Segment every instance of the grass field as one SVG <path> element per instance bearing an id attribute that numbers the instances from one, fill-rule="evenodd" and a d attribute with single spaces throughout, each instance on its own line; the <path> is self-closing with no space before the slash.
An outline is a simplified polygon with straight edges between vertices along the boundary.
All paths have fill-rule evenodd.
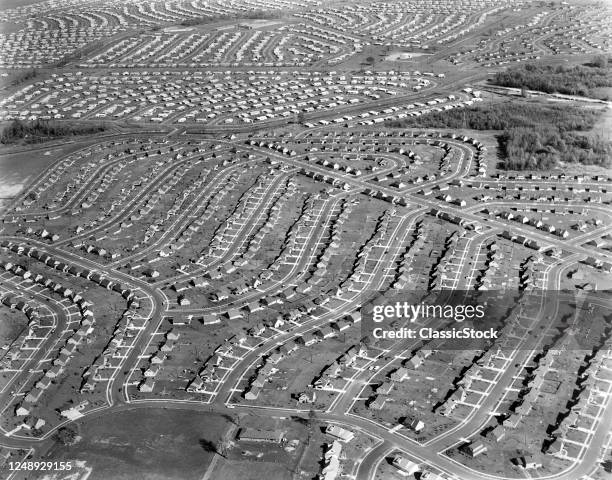
<path id="1" fill-rule="evenodd" d="M 33 152 L 8 153 L 6 154 L 0 153 L 0 199 L 4 199 L 14 197 L 22 190 L 24 186 L 43 170 L 51 164 L 63 150 L 60 148 L 45 150 L 37 150 Z M 47 150 L 51 153 L 46 154 Z"/>
<path id="2" fill-rule="evenodd" d="M 78 425 L 81 441 L 70 447 L 57 445 L 49 452 L 49 457 L 59 461 L 84 461 L 93 471 L 88 480 L 158 480 L 164 479 L 187 480 L 202 479 L 213 457 L 212 453 L 203 449 L 200 444 L 201 439 L 215 442 L 221 438 L 230 424 L 224 419 L 216 415 L 191 411 L 156 408 L 145 408 L 108 415 L 90 422 L 85 421 Z"/>
<path id="3" fill-rule="evenodd" d="M 287 480 L 291 479 L 291 473 L 285 465 L 268 462 L 246 461 L 237 462 L 221 459 L 209 478 L 216 480 L 232 479 L 249 480 L 259 480 L 263 479 L 270 480 Z"/>

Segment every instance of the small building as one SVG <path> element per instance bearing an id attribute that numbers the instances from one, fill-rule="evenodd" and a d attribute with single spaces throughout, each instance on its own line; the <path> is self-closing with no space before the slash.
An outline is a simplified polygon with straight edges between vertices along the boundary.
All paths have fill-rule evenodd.
<path id="1" fill-rule="evenodd" d="M 421 469 L 418 464 L 402 456 L 397 456 L 393 459 L 392 463 L 397 469 L 402 471 L 404 475 L 413 475 Z"/>
<path id="2" fill-rule="evenodd" d="M 522 457 L 520 457 L 519 462 L 519 466 L 525 469 L 534 469 L 542 467 L 542 463 L 535 455 L 531 454 L 527 454 Z"/>
<path id="3" fill-rule="evenodd" d="M 401 382 L 404 380 L 408 378 L 409 374 L 408 370 L 404 367 L 400 367 L 389 376 L 390 380 L 396 382 Z"/>
<path id="4" fill-rule="evenodd" d="M 246 400 L 256 400 L 258 397 L 261 391 L 261 387 L 257 386 L 251 386 L 244 396 Z"/>
<path id="5" fill-rule="evenodd" d="M 487 448 L 482 440 L 479 439 L 464 445 L 459 449 L 471 458 L 474 458 L 483 453 L 487 451 Z"/>
<path id="6" fill-rule="evenodd" d="M 410 415 L 403 420 L 403 424 L 408 428 L 413 431 L 417 433 L 424 429 L 426 424 L 417 417 Z"/>
<path id="7" fill-rule="evenodd" d="M 370 399 L 368 406 L 369 409 L 374 410 L 381 410 L 384 406 L 387 400 L 387 397 L 382 395 L 376 395 Z"/>
<path id="8" fill-rule="evenodd" d="M 153 391 L 155 383 L 155 381 L 153 377 L 148 377 L 143 380 L 138 387 L 139 391 L 145 393 L 149 393 Z"/>
<path id="9" fill-rule="evenodd" d="M 497 425 L 492 429 L 487 432 L 486 437 L 487 439 L 492 441 L 496 443 L 500 442 L 504 437 L 506 433 L 506 432 L 505 428 L 501 425 Z"/>
<path id="10" fill-rule="evenodd" d="M 325 433 L 326 433 L 344 442 L 349 442 L 353 440 L 355 436 L 354 432 L 343 428 L 336 425 L 329 424 L 326 428 Z"/>
<path id="11" fill-rule="evenodd" d="M 256 442 L 275 443 L 280 444 L 284 439 L 285 434 L 282 430 L 276 429 L 271 430 L 247 427 L 240 430 L 240 431 L 236 440 L 250 442 Z"/>

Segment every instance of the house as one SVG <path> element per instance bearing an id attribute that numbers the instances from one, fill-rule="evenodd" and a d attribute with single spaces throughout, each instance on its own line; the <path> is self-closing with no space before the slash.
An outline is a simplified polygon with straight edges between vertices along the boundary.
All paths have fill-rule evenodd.
<path id="1" fill-rule="evenodd" d="M 420 352 L 416 352 L 418 353 L 414 355 L 405 362 L 406 367 L 412 369 L 416 370 L 417 369 L 424 363 L 424 359 Z"/>
<path id="2" fill-rule="evenodd" d="M 424 470 L 421 474 L 420 480 L 446 480 L 446 477 L 443 476 L 430 470 Z"/>
<path id="3" fill-rule="evenodd" d="M 240 430 L 240 431 L 236 440 L 250 442 L 258 442 L 275 443 L 280 444 L 284 439 L 285 432 L 276 428 L 272 430 L 246 427 Z"/>
<path id="4" fill-rule="evenodd" d="M 203 325 L 211 325 L 216 324 L 221 322 L 220 317 L 215 314 L 206 314 L 199 318 Z"/>
<path id="5" fill-rule="evenodd" d="M 516 428 L 520 422 L 522 415 L 516 413 L 512 413 L 505 419 L 504 420 L 502 424 L 505 428 Z"/>
<path id="6" fill-rule="evenodd" d="M 391 381 L 386 381 L 377 387 L 375 391 L 377 395 L 381 394 L 385 395 L 389 394 L 392 390 L 395 384 Z"/>
<path id="7" fill-rule="evenodd" d="M 205 287 L 209 285 L 209 282 L 202 276 L 198 276 L 190 280 L 191 284 L 195 287 Z"/>
<path id="8" fill-rule="evenodd" d="M 465 390 L 463 387 L 459 386 L 449 397 L 449 401 L 458 402 L 460 402 L 465 401 L 466 395 L 467 395 Z"/>
<path id="9" fill-rule="evenodd" d="M 151 364 L 144 372 L 144 376 L 147 377 L 154 377 L 160 372 L 161 368 L 161 364 Z"/>
<path id="10" fill-rule="evenodd" d="M 330 391 L 335 391 L 339 392 L 342 391 L 345 385 L 345 381 L 340 378 L 333 378 L 324 376 L 314 382 L 314 388 L 319 390 Z"/>
<path id="11" fill-rule="evenodd" d="M 256 400 L 261 392 L 261 387 L 255 386 L 251 386 L 247 392 L 245 393 L 244 398 L 247 400 Z"/>
<path id="12" fill-rule="evenodd" d="M 180 335 L 180 333 L 173 331 L 175 330 L 171 330 L 167 332 L 166 337 L 169 341 L 170 340 L 174 341 L 179 339 Z"/>
<path id="13" fill-rule="evenodd" d="M 401 382 L 406 379 L 409 378 L 409 372 L 406 368 L 402 367 L 398 368 L 398 369 L 391 373 L 389 377 L 391 381 L 396 382 Z"/>
<path id="14" fill-rule="evenodd" d="M 250 388 L 252 389 L 256 387 L 260 389 L 264 387 L 267 382 L 267 378 L 266 375 L 260 374 L 258 374 L 250 383 Z"/>
<path id="15" fill-rule="evenodd" d="M 259 373 L 267 377 L 273 375 L 278 372 L 278 369 L 271 364 L 266 364 L 261 368 L 259 369 Z"/>
<path id="16" fill-rule="evenodd" d="M 36 403 L 42 394 L 44 390 L 35 387 L 34 388 L 30 390 L 26 396 L 25 395 L 24 401 L 28 403 Z"/>
<path id="17" fill-rule="evenodd" d="M 289 340 L 287 343 L 282 346 L 283 347 L 286 349 L 286 354 L 290 354 L 299 349 L 299 347 L 297 343 L 293 340 Z"/>
<path id="18" fill-rule="evenodd" d="M 24 416 L 29 415 L 30 411 L 29 408 L 26 407 L 21 404 L 18 404 L 15 409 L 15 415 L 18 416 Z"/>
<path id="19" fill-rule="evenodd" d="M 70 402 L 64 406 L 59 409 L 60 415 L 69 419 L 74 420 L 83 416 L 82 412 L 89 403 L 90 402 L 86 400 L 81 402 L 78 405 L 74 405 Z"/>
<path id="20" fill-rule="evenodd" d="M 326 428 L 325 433 L 326 433 L 344 442 L 349 442 L 353 440 L 355 436 L 355 433 L 349 430 L 343 428 L 336 425 L 329 424 Z"/>
<path id="21" fill-rule="evenodd" d="M 273 352 L 267 359 L 267 363 L 268 362 L 272 364 L 278 364 L 284 357 L 281 353 L 277 352 Z"/>
<path id="22" fill-rule="evenodd" d="M 297 398 L 298 403 L 306 403 L 313 404 L 316 400 L 316 391 L 312 390 L 310 394 L 306 393 L 308 392 L 303 392 L 298 395 Z"/>
<path id="23" fill-rule="evenodd" d="M 317 342 L 318 341 L 316 337 L 314 337 L 311 333 L 307 333 L 295 340 L 297 342 L 299 341 L 301 343 L 305 346 L 309 346 Z"/>
<path id="24" fill-rule="evenodd" d="M 168 340 L 162 345 L 161 344 L 160 351 L 163 352 L 169 352 L 173 351 L 175 345 L 174 341 Z"/>
<path id="25" fill-rule="evenodd" d="M 344 319 L 335 322 L 330 326 L 338 332 L 341 332 L 349 328 L 350 328 L 351 324 L 348 320 Z"/>
<path id="26" fill-rule="evenodd" d="M 412 476 L 413 475 L 420 470 L 419 465 L 412 461 L 402 456 L 397 456 L 393 459 L 392 464 L 399 470 L 401 470 L 404 476 L 408 475 Z"/>
<path id="27" fill-rule="evenodd" d="M 70 359 L 70 357 L 64 353 L 60 353 L 60 354 L 53 362 L 54 365 L 58 365 L 63 367 L 67 365 Z"/>
<path id="28" fill-rule="evenodd" d="M 47 388 L 51 385 L 52 379 L 46 376 L 43 376 L 41 379 L 36 382 L 35 386 L 40 389 L 43 390 Z"/>
<path id="29" fill-rule="evenodd" d="M 368 404 L 368 408 L 372 410 L 381 410 L 384 406 L 387 400 L 387 397 L 382 395 L 374 395 L 370 400 Z"/>
<path id="30" fill-rule="evenodd" d="M 358 356 L 364 358 L 368 358 L 368 349 L 366 345 L 364 344 L 360 344 L 358 348 Z"/>
<path id="31" fill-rule="evenodd" d="M 505 428 L 501 425 L 497 425 L 492 429 L 487 432 L 486 437 L 487 439 L 492 441 L 496 443 L 500 442 L 504 437 L 506 433 Z"/>
<path id="32" fill-rule="evenodd" d="M 231 340 L 231 343 L 240 345 L 246 342 L 247 340 L 247 335 L 242 330 L 234 335 Z"/>
<path id="33" fill-rule="evenodd" d="M 264 333 L 266 328 L 264 324 L 260 322 L 259 322 L 250 330 L 250 334 L 254 336 L 256 336 L 260 335 Z"/>
<path id="34" fill-rule="evenodd" d="M 540 460 L 533 454 L 528 454 L 519 458 L 519 466 L 525 469 L 532 469 L 541 468 L 542 464 Z"/>
<path id="35" fill-rule="evenodd" d="M 166 359 L 166 355 L 165 354 L 160 352 L 157 352 L 151 357 L 150 362 L 153 364 L 161 364 Z"/>
<path id="36" fill-rule="evenodd" d="M 142 381 L 138 387 L 139 391 L 144 393 L 148 393 L 152 392 L 155 384 L 155 381 L 153 377 L 147 377 Z"/>
<path id="37" fill-rule="evenodd" d="M 315 331 L 314 334 L 317 337 L 322 340 L 336 336 L 337 333 L 329 326 L 327 326 Z"/>
<path id="38" fill-rule="evenodd" d="M 204 386 L 204 382 L 201 377 L 197 376 L 187 385 L 186 391 L 191 393 L 198 392 L 202 391 L 202 390 Z"/>
<path id="39" fill-rule="evenodd" d="M 487 451 L 487 447 L 485 445 L 482 440 L 479 439 L 464 445 L 459 449 L 471 458 L 474 458 L 483 453 Z"/>
<path id="40" fill-rule="evenodd" d="M 24 427 L 28 429 L 33 429 L 38 430 L 43 427 L 46 423 L 47 422 L 43 419 L 31 416 L 29 416 L 24 419 Z"/>
<path id="41" fill-rule="evenodd" d="M 263 307 L 257 302 L 251 302 L 246 305 L 242 308 L 248 313 L 253 313 L 263 309 Z"/>
<path id="42" fill-rule="evenodd" d="M 45 375 L 50 378 L 57 378 L 63 371 L 63 367 L 60 365 L 55 365 L 46 371 Z"/>
<path id="43" fill-rule="evenodd" d="M 548 455 L 554 456 L 557 455 L 564 453 L 563 445 L 563 441 L 560 438 L 556 437 L 546 446 L 545 453 Z"/>
<path id="44" fill-rule="evenodd" d="M 406 416 L 402 423 L 408 428 L 413 431 L 417 433 L 421 431 L 425 426 L 424 422 L 420 420 L 420 419 L 414 416 L 410 415 L 409 415 L 407 416 Z"/>
<path id="45" fill-rule="evenodd" d="M 229 309 L 226 313 L 226 315 L 229 320 L 237 320 L 243 317 L 242 313 L 236 308 L 231 308 L 233 309 Z"/>

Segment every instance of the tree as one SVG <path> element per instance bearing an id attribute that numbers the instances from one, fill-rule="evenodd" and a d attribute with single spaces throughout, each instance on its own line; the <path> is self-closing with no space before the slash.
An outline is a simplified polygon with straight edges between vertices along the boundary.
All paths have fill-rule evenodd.
<path id="1" fill-rule="evenodd" d="M 62 444 L 68 446 L 74 444 L 78 435 L 76 430 L 71 427 L 63 427 L 58 430 L 56 436 L 56 440 Z"/>
<path id="2" fill-rule="evenodd" d="M 608 58 L 604 55 L 597 55 L 597 56 L 593 58 L 592 65 L 599 68 L 606 68 L 608 64 Z"/>
<path id="3" fill-rule="evenodd" d="M 375 58 L 372 56 L 368 56 L 365 60 L 367 64 L 373 65 L 375 61 Z"/>
<path id="4" fill-rule="evenodd" d="M 230 423 L 237 426 L 238 424 L 236 420 L 232 415 L 228 414 L 222 414 L 221 417 Z"/>
<path id="5" fill-rule="evenodd" d="M 205 439 L 200 439 L 199 442 L 200 445 L 206 452 L 211 453 L 218 454 L 224 457 L 225 459 L 225 455 L 219 451 L 215 443 L 209 440 Z"/>
<path id="6" fill-rule="evenodd" d="M 308 417 L 307 422 L 309 430 L 313 430 L 318 420 L 316 412 L 314 409 L 310 409 L 308 413 Z"/>

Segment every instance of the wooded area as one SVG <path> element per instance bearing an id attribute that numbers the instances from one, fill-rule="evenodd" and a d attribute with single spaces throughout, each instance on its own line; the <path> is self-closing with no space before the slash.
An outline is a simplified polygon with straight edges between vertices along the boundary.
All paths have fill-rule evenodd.
<path id="1" fill-rule="evenodd" d="M 557 93 L 598 98 L 606 100 L 610 98 L 610 94 L 594 89 L 612 87 L 612 70 L 610 66 L 610 60 L 605 57 L 601 56 L 595 58 L 592 62 L 584 65 L 570 66 L 559 65 L 559 66 L 542 65 L 531 63 L 514 66 L 503 72 L 499 72 L 492 78 L 491 83 L 504 87 L 523 88 L 530 90 L 535 90 L 547 93 Z"/>
<path id="2" fill-rule="evenodd" d="M 388 127 L 397 128 L 416 128 L 420 127 L 433 128 L 496 130 L 501 131 L 497 137 L 502 161 L 500 167 L 511 170 L 542 169 L 550 168 L 559 162 L 580 163 L 586 165 L 609 166 L 612 153 L 612 144 L 596 137 L 580 135 L 574 132 L 591 130 L 602 113 L 602 110 L 569 106 L 547 105 L 517 100 L 511 102 L 490 104 L 470 108 L 431 113 L 419 116 L 385 122 Z"/>
<path id="3" fill-rule="evenodd" d="M 11 144 L 19 142 L 21 140 L 28 144 L 37 143 L 47 140 L 67 136 L 92 134 L 104 131 L 106 128 L 101 125 L 71 125 L 52 121 L 38 120 L 27 122 L 17 120 L 13 120 L 9 125 L 3 128 L 0 134 L 0 144 Z"/>

